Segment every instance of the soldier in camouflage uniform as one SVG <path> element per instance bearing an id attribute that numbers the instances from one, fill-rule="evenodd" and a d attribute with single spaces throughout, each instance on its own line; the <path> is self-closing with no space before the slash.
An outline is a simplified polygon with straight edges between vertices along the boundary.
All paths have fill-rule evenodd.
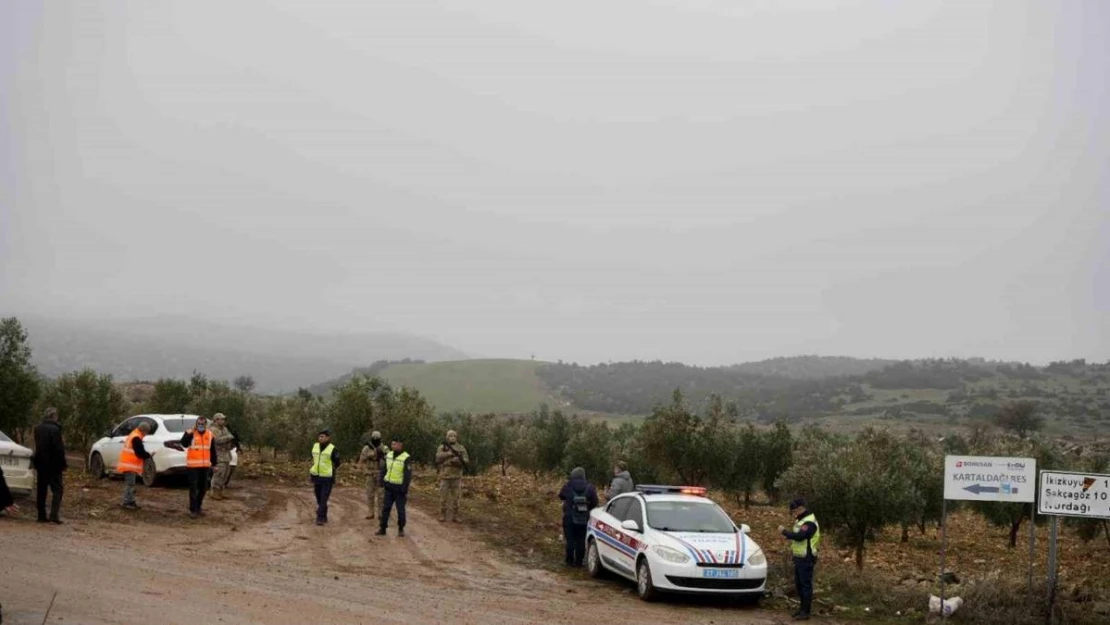
<path id="1" fill-rule="evenodd" d="M 369 465 L 366 488 L 367 494 L 368 509 L 367 520 L 374 519 L 382 504 L 382 487 L 380 481 L 380 474 L 383 469 L 385 458 L 389 451 L 382 442 L 380 432 L 374 431 L 371 436 L 371 440 L 362 449 L 358 462 L 359 467 Z"/>
<path id="2" fill-rule="evenodd" d="M 212 480 L 212 499 L 224 499 L 224 490 L 230 477 L 231 469 L 230 465 L 231 459 L 231 451 L 236 445 L 236 439 L 227 426 L 226 416 L 221 413 L 216 413 L 213 417 L 214 423 L 210 428 L 215 446 L 217 463 Z"/>
<path id="3" fill-rule="evenodd" d="M 451 430 L 446 433 L 446 440 L 437 450 L 435 460 L 440 480 L 441 511 L 440 522 L 448 521 L 459 522 L 458 511 L 462 476 L 469 463 L 469 459 L 465 447 L 458 443 L 458 437 L 455 431 Z"/>

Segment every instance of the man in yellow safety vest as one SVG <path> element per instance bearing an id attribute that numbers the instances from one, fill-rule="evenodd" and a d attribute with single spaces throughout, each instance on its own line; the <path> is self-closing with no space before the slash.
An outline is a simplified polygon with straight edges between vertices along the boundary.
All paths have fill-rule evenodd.
<path id="1" fill-rule="evenodd" d="M 330 438 L 331 431 L 325 427 L 318 434 L 318 440 L 312 448 L 312 465 L 310 469 L 310 475 L 314 486 L 314 490 L 317 503 L 316 520 L 316 525 L 321 526 L 327 523 L 328 501 L 335 482 L 335 472 L 340 463 L 339 453 Z"/>
<path id="2" fill-rule="evenodd" d="M 818 549 L 821 538 L 819 525 L 815 516 L 809 511 L 805 500 L 801 498 L 794 498 L 789 505 L 790 512 L 794 519 L 793 529 L 779 528 L 783 536 L 790 541 L 793 559 L 796 590 L 801 603 L 800 610 L 793 615 L 794 620 L 808 620 L 811 616 L 814 570 L 817 561 Z"/>
<path id="3" fill-rule="evenodd" d="M 412 469 L 409 454 L 403 450 L 403 442 L 400 436 L 394 436 L 391 446 L 392 450 L 386 455 L 381 472 L 381 483 L 384 489 L 384 502 L 380 518 L 380 525 L 376 535 L 385 536 L 392 507 L 397 504 L 398 537 L 404 537 L 404 528 L 406 524 L 406 507 L 407 496 L 412 476 Z"/>

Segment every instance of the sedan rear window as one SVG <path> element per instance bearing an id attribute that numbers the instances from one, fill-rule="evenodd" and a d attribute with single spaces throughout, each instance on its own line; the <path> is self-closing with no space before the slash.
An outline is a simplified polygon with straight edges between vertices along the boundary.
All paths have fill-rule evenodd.
<path id="1" fill-rule="evenodd" d="M 183 433 L 187 430 L 193 428 L 196 421 L 196 417 L 179 417 L 177 418 L 167 418 L 163 420 L 165 426 L 167 431 L 173 433 Z"/>
<path id="2" fill-rule="evenodd" d="M 722 512 L 719 507 L 711 503 L 676 501 L 664 501 L 654 502 L 648 501 L 647 506 L 647 522 L 650 527 L 665 531 L 719 533 L 734 533 L 736 530 L 729 517 Z"/>

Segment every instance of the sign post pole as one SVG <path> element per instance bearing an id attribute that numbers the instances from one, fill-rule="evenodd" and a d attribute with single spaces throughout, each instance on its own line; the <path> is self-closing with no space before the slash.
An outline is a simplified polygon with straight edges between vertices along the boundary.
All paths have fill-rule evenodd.
<path id="1" fill-rule="evenodd" d="M 1065 516 L 1093 519 L 1110 519 L 1110 475 L 1102 474 L 1055 471 L 1041 471 L 1039 485 L 1040 496 L 1037 500 L 1038 514 L 1051 515 L 1047 570 L 1047 616 L 1050 620 L 1054 606 L 1058 572 L 1058 517 Z"/>
<path id="2" fill-rule="evenodd" d="M 941 567 L 941 610 L 942 620 L 947 617 L 944 607 L 945 591 L 945 566 L 947 546 L 946 521 L 946 505 L 948 500 L 960 500 L 990 502 L 1025 503 L 1033 504 L 1036 500 L 1036 462 L 1035 458 L 970 456 L 959 456 L 945 455 L 944 498 L 942 505 L 942 541 L 940 561 Z M 1030 533 L 1030 562 L 1029 569 L 1030 599 L 1032 601 L 1032 573 L 1034 550 L 1034 529 L 1031 522 Z"/>
<path id="3" fill-rule="evenodd" d="M 1034 593 L 1033 587 L 1035 548 L 1035 518 L 1036 506 L 1030 504 L 1029 552 L 1028 585 L 1028 594 L 1031 599 Z"/>
<path id="4" fill-rule="evenodd" d="M 947 544 L 946 520 L 947 514 L 947 498 L 942 501 L 942 511 L 941 530 L 942 542 L 940 554 L 940 596 L 942 621 L 946 619 L 946 615 L 944 607 L 946 578 L 945 573 L 946 552 Z"/>
<path id="5" fill-rule="evenodd" d="M 1057 552 L 1058 530 L 1058 516 L 1053 516 L 1051 520 L 1048 557 L 1048 595 L 1047 599 L 1048 605 L 1048 612 L 1051 616 L 1052 607 L 1054 602 L 1057 577 Z"/>

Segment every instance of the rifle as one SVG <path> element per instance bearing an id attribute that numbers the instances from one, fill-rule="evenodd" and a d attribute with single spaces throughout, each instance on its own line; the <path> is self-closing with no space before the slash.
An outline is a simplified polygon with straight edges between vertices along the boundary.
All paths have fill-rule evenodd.
<path id="1" fill-rule="evenodd" d="M 462 466 L 465 473 L 469 468 L 467 463 L 458 451 L 454 449 L 452 445 L 445 440 L 443 445 L 447 450 L 451 451 L 454 456 L 459 460 Z"/>

